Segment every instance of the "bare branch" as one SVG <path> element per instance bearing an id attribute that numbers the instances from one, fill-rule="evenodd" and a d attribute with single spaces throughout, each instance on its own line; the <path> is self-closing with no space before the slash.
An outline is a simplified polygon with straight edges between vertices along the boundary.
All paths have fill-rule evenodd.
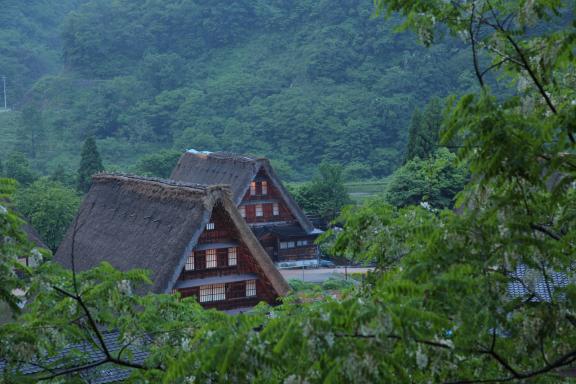
<path id="1" fill-rule="evenodd" d="M 474 34 L 474 30 L 473 28 L 475 16 L 476 8 L 476 3 L 475 0 L 472 4 L 472 9 L 470 17 L 469 26 L 469 33 L 471 41 L 471 45 L 473 60 L 474 70 L 481 87 L 484 88 L 484 84 L 483 75 L 480 71 L 477 54 L 476 45 Z"/>

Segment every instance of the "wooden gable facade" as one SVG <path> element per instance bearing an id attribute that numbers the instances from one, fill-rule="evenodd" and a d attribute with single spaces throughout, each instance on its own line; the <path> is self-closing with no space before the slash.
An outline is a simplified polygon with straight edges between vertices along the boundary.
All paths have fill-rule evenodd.
<path id="1" fill-rule="evenodd" d="M 253 230 L 263 246 L 275 263 L 284 263 L 310 261 L 315 262 L 318 258 L 318 248 L 314 243 L 318 234 L 314 231 L 310 233 L 304 230 L 298 220 L 294 215 L 278 188 L 265 169 L 262 167 L 251 182 L 238 207 L 242 216 Z"/>
<path id="2" fill-rule="evenodd" d="M 73 265 L 80 271 L 92 268 L 104 261 L 123 271 L 137 268 L 149 270 L 153 284 L 144 290 L 159 293 L 179 292 L 183 297 L 194 296 L 203 307 L 225 310 L 249 308 L 261 301 L 276 304 L 278 297 L 288 293 L 289 286 L 275 267 L 272 261 L 243 219 L 231 199 L 229 187 L 223 186 L 207 186 L 126 175 L 102 174 L 93 177 L 93 184 L 81 206 L 76 220 L 78 231 L 71 227 L 56 253 L 55 260 L 69 268 Z"/>
<path id="3" fill-rule="evenodd" d="M 277 298 L 275 291 L 259 264 L 254 258 L 253 254 L 242 238 L 234 223 L 224 209 L 220 203 L 214 207 L 210 218 L 192 251 L 188 255 L 183 269 L 174 287 L 183 297 L 195 296 L 200 304 L 207 308 L 230 309 L 246 307 L 252 307 L 262 300 L 274 305 Z"/>
<path id="4" fill-rule="evenodd" d="M 316 230 L 282 184 L 267 159 L 220 152 L 212 153 L 199 153 L 195 151 L 189 151 L 183 154 L 171 175 L 172 179 L 186 182 L 207 184 L 224 184 L 230 186 L 234 200 L 241 214 L 273 261 L 279 266 L 314 265 L 318 264 L 320 255 L 318 247 L 314 242 L 321 231 Z"/>

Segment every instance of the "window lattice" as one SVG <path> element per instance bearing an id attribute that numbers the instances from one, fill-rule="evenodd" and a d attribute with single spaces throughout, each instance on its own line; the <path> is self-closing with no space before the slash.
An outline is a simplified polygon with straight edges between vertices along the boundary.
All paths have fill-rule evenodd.
<path id="1" fill-rule="evenodd" d="M 185 269 L 186 270 L 194 270 L 195 268 L 195 257 L 193 252 L 188 258 L 186 262 Z"/>
<path id="2" fill-rule="evenodd" d="M 206 230 L 214 230 L 215 228 L 215 224 L 212 222 L 208 223 L 206 226 Z"/>
<path id="3" fill-rule="evenodd" d="M 256 281 L 254 280 L 250 280 L 246 282 L 246 297 L 251 297 L 256 296 Z"/>
<path id="4" fill-rule="evenodd" d="M 225 290 L 225 284 L 212 284 L 214 285 L 200 286 L 200 293 L 199 302 L 207 302 L 224 300 L 226 299 Z"/>
<path id="5" fill-rule="evenodd" d="M 255 209 L 255 213 L 256 217 L 262 217 L 263 215 L 263 205 L 261 204 L 256 204 Z"/>
<path id="6" fill-rule="evenodd" d="M 216 268 L 217 266 L 217 258 L 216 249 L 209 249 L 207 250 L 206 251 L 206 268 Z"/>
<path id="7" fill-rule="evenodd" d="M 231 266 L 236 266 L 237 264 L 237 248 L 235 247 L 231 247 L 233 248 L 228 248 L 228 265 Z"/>

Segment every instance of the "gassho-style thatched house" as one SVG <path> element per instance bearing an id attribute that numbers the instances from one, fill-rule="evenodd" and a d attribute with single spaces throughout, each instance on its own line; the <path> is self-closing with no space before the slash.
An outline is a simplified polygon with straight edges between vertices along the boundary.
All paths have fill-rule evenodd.
<path id="1" fill-rule="evenodd" d="M 319 249 L 313 242 L 322 231 L 315 228 L 298 205 L 292 198 L 274 171 L 268 159 L 252 157 L 222 152 L 201 152 L 190 150 L 181 156 L 171 175 L 171 179 L 186 182 L 210 185 L 230 185 L 232 198 L 239 210 L 241 215 L 252 229 L 254 233 L 272 259 L 279 267 L 317 265 L 319 261 Z"/>
<path id="2" fill-rule="evenodd" d="M 183 297 L 194 296 L 203 307 L 227 310 L 249 308 L 261 301 L 275 304 L 279 296 L 285 295 L 290 288 L 256 238 L 245 223 L 231 199 L 229 187 L 218 185 L 208 186 L 117 174 L 100 174 L 93 177 L 93 184 L 80 208 L 75 225 L 71 226 L 56 253 L 55 260 L 67 267 L 71 268 L 71 255 L 74 254 L 76 270 L 87 270 L 105 261 L 122 271 L 139 268 L 151 271 L 152 284 L 150 291 L 157 293 L 168 293 L 178 291 Z M 74 242 L 74 253 L 71 248 Z"/>

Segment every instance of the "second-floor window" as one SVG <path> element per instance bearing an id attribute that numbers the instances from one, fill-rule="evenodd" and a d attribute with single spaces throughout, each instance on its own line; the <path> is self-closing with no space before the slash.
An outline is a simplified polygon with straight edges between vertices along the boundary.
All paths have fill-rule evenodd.
<path id="1" fill-rule="evenodd" d="M 206 251 L 206 268 L 216 268 L 217 266 L 217 258 L 216 249 L 209 249 L 207 250 Z"/>
<path id="2" fill-rule="evenodd" d="M 214 230 L 215 228 L 215 224 L 212 222 L 208 223 L 206 226 L 206 230 Z"/>
<path id="3" fill-rule="evenodd" d="M 195 268 L 195 260 L 194 253 L 192 253 L 188 258 L 186 262 L 185 269 L 186 270 L 188 271 L 196 269 Z"/>
<path id="4" fill-rule="evenodd" d="M 255 207 L 255 216 L 258 217 L 262 217 L 263 215 L 263 205 L 261 204 L 256 204 Z"/>
<path id="5" fill-rule="evenodd" d="M 262 181 L 261 184 L 261 194 L 263 195 L 267 195 L 268 193 L 268 185 L 267 181 Z"/>
<path id="6" fill-rule="evenodd" d="M 254 180 L 252 183 L 251 181 L 250 188 L 250 195 L 254 196 L 255 194 L 256 196 L 256 183 Z"/>
<path id="7" fill-rule="evenodd" d="M 235 247 L 231 247 L 233 248 L 228 248 L 228 265 L 231 266 L 236 266 L 237 264 L 237 248 Z"/>
<path id="8" fill-rule="evenodd" d="M 279 204 L 277 203 L 273 203 L 273 214 L 274 216 L 278 216 L 279 214 Z"/>
<path id="9" fill-rule="evenodd" d="M 240 206 L 239 209 L 240 215 L 244 218 L 246 218 L 246 207 L 244 206 Z"/>

